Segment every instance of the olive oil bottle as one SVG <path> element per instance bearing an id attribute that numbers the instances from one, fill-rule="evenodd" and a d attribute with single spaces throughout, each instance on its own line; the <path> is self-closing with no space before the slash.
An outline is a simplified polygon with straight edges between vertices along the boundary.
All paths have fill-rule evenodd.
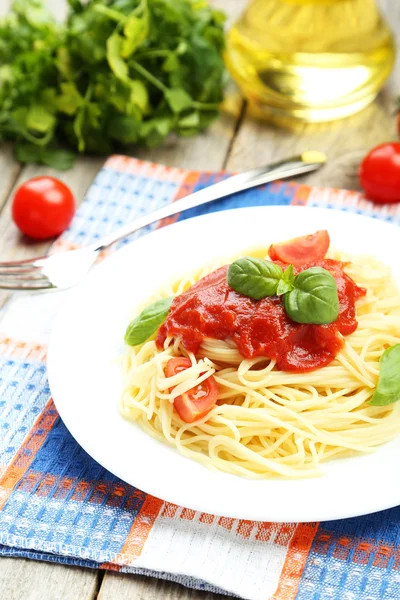
<path id="1" fill-rule="evenodd" d="M 226 61 L 229 70 L 249 101 L 254 113 L 258 116 L 297 119 L 310 122 L 328 121 L 344 117 L 361 110 L 374 99 L 391 72 L 395 57 L 394 42 L 390 31 L 378 9 L 375 0 L 252 0 L 245 12 L 228 34 Z"/>

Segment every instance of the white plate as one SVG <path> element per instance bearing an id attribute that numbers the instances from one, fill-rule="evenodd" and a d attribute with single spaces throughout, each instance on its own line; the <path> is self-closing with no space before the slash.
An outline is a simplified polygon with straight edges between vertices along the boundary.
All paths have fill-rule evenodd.
<path id="1" fill-rule="evenodd" d="M 325 463 L 324 477 L 301 480 L 250 480 L 226 474 L 213 472 L 145 434 L 138 426 L 123 419 L 118 413 L 118 403 L 122 387 L 121 372 L 116 359 L 123 351 L 123 336 L 134 306 L 145 300 L 166 281 L 198 266 L 215 257 L 232 254 L 253 245 L 262 245 L 271 240 L 283 240 L 327 227 L 334 246 L 353 253 L 369 252 L 393 267 L 395 276 L 400 283 L 400 249 L 398 228 L 386 223 L 362 216 L 326 209 L 298 207 L 257 207 L 218 212 L 174 224 L 144 236 L 114 254 L 93 270 L 82 285 L 75 289 L 56 320 L 49 349 L 48 362 L 50 385 L 57 408 L 67 427 L 78 442 L 95 460 L 123 480 L 155 496 L 186 507 L 214 514 L 243 519 L 275 521 L 315 521 L 336 519 L 370 513 L 400 504 L 400 480 L 397 475 L 400 458 L 400 437 L 381 447 L 374 454 Z"/>

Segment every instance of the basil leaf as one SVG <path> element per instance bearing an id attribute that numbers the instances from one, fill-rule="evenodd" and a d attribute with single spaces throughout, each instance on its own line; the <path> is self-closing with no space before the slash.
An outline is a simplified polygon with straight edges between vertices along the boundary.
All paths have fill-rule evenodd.
<path id="1" fill-rule="evenodd" d="M 283 273 L 282 278 L 279 282 L 276 294 L 279 296 L 289 292 L 294 289 L 294 280 L 295 278 L 294 273 L 294 269 L 292 264 L 290 264 Z"/>
<path id="2" fill-rule="evenodd" d="M 128 345 L 133 346 L 139 345 L 145 342 L 160 326 L 164 321 L 168 314 L 173 298 L 172 296 L 155 302 L 147 307 L 129 324 L 125 334 L 124 340 Z"/>
<path id="3" fill-rule="evenodd" d="M 303 271 L 296 276 L 294 280 L 294 289 L 284 296 L 284 305 L 287 313 L 292 320 L 299 323 L 322 325 L 332 323 L 337 319 L 339 312 L 339 302 L 336 282 L 333 276 L 326 270 L 320 267 L 313 267 Z"/>
<path id="4" fill-rule="evenodd" d="M 236 291 L 255 300 L 259 300 L 267 296 L 271 296 L 276 295 L 278 286 L 283 274 L 281 267 L 271 262 L 265 260 L 249 257 L 245 257 L 235 261 L 229 266 L 227 278 L 228 285 Z"/>
<path id="5" fill-rule="evenodd" d="M 281 279 L 278 284 L 276 295 L 279 296 L 283 295 L 289 292 L 293 289 L 293 285 Z"/>
<path id="6" fill-rule="evenodd" d="M 385 350 L 380 359 L 380 372 L 378 384 L 375 392 L 370 402 L 373 406 L 383 406 L 388 405 L 400 400 L 400 344 L 397 344 Z"/>

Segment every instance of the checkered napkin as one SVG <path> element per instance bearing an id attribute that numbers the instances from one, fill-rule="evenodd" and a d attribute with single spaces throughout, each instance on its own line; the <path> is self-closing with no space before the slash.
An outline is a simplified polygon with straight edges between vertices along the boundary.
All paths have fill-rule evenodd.
<path id="1" fill-rule="evenodd" d="M 166 503 L 124 483 L 88 456 L 67 431 L 51 399 L 46 372 L 46 346 L 54 312 L 63 293 L 16 297 L 0 313 L 0 554 L 150 575 L 179 582 L 192 588 L 230 593 L 250 600 L 326 600 L 399 600 L 400 593 L 400 508 L 368 516 L 339 521 L 307 524 L 258 522 L 217 517 Z M 53 251 L 78 247 L 89 243 L 127 222 L 216 181 L 224 174 L 189 172 L 120 156 L 112 156 L 98 174 L 71 226 L 54 246 Z M 400 205 L 376 207 L 352 191 L 310 188 L 297 183 L 273 183 L 188 212 L 180 219 L 228 208 L 253 205 L 299 205 L 331 207 L 372 216 L 400 224 Z M 145 235 L 150 228 L 132 236 Z"/>

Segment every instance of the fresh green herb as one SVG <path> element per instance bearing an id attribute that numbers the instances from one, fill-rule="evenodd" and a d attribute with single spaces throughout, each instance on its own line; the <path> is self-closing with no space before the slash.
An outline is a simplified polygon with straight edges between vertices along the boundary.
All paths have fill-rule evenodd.
<path id="1" fill-rule="evenodd" d="M 294 289 L 284 296 L 284 305 L 287 313 L 292 320 L 299 323 L 314 324 L 328 324 L 333 322 L 337 319 L 339 312 L 339 302 L 336 282 L 333 276 L 326 270 L 320 267 L 312 267 L 299 273 L 294 280 Z"/>
<path id="2" fill-rule="evenodd" d="M 295 277 L 294 272 L 294 268 L 291 263 L 286 269 L 283 274 L 281 279 L 279 282 L 276 294 L 279 296 L 288 293 L 294 289 L 294 281 Z"/>
<path id="3" fill-rule="evenodd" d="M 228 285 L 236 291 L 255 300 L 259 300 L 267 296 L 272 296 L 277 294 L 277 289 L 283 275 L 281 267 L 269 261 L 250 257 L 245 257 L 235 261 L 229 266 L 227 278 Z"/>
<path id="4" fill-rule="evenodd" d="M 206 1 L 177 0 L 69 0 L 69 14 L 65 24 L 57 24 L 42 0 L 14 0 L 10 14 L 0 22 L 0 139 L 17 141 L 17 157 L 25 162 L 38 162 L 61 168 L 70 168 L 72 155 L 62 148 L 66 144 L 77 152 L 111 153 L 132 144 L 152 147 L 160 144 L 172 131 L 181 135 L 193 135 L 203 130 L 216 118 L 219 104 L 223 96 L 224 67 L 222 55 L 224 50 L 223 13 L 209 7 Z"/>
<path id="5" fill-rule="evenodd" d="M 131 346 L 139 345 L 143 343 L 156 332 L 167 316 L 174 297 L 170 297 L 155 302 L 144 309 L 129 325 L 126 331 L 124 339 L 127 344 Z"/>
<path id="6" fill-rule="evenodd" d="M 380 359 L 380 372 L 378 384 L 375 392 L 371 400 L 371 404 L 375 406 L 383 406 L 388 405 L 400 400 L 400 344 L 397 344 L 385 350 Z"/>
<path id="7" fill-rule="evenodd" d="M 303 271 L 295 277 L 293 265 L 289 265 L 284 272 L 280 266 L 266 260 L 249 257 L 244 257 L 233 262 L 228 268 L 227 282 L 230 287 L 236 291 L 255 300 L 259 300 L 268 296 L 283 295 L 285 309 L 290 318 L 298 323 L 319 324 L 328 324 L 333 322 L 337 319 L 339 311 L 339 304 L 336 280 L 328 271 L 320 267 L 313 267 Z"/>
<path id="8" fill-rule="evenodd" d="M 65 170 L 69 169 L 73 166 L 76 156 L 74 152 L 58 148 L 44 147 L 33 144 L 18 143 L 15 148 L 15 154 L 17 159 L 22 163 L 37 163 L 47 165 L 59 170 Z"/>

